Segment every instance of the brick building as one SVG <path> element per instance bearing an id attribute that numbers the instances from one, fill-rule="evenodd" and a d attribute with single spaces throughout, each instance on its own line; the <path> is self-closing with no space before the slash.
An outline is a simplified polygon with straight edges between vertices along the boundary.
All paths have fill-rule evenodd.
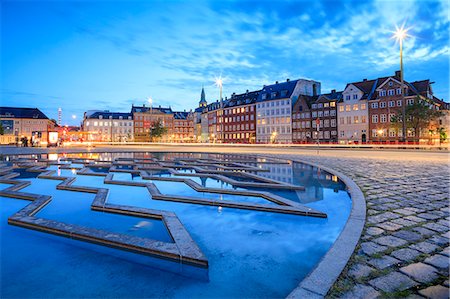
<path id="1" fill-rule="evenodd" d="M 312 121 L 311 114 L 311 106 L 314 101 L 318 98 L 313 96 L 300 95 L 296 103 L 294 104 L 292 112 L 292 143 L 306 143 L 313 142 L 311 125 Z"/>
<path id="2" fill-rule="evenodd" d="M 246 93 L 237 95 L 233 93 L 230 99 L 224 102 L 224 143 L 255 143 L 256 139 L 256 108 L 255 106 L 259 91 L 248 92 L 248 89 Z"/>
<path id="3" fill-rule="evenodd" d="M 194 142 L 194 115 L 192 112 L 188 112 L 184 111 L 185 112 L 174 112 L 173 130 L 173 134 L 170 139 L 174 142 Z"/>
<path id="4" fill-rule="evenodd" d="M 159 141 L 168 142 L 173 134 L 174 113 L 171 108 L 162 108 L 161 106 L 157 107 L 135 106 L 133 104 L 131 112 L 133 116 L 134 122 L 134 138 L 135 142 L 150 142 L 150 130 L 156 123 L 161 122 L 162 125 L 167 128 L 167 133 L 159 139 L 161 140 Z"/>

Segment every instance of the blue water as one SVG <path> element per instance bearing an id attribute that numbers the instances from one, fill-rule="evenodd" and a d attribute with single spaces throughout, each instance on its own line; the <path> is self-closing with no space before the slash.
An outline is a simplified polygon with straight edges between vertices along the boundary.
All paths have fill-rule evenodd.
<path id="1" fill-rule="evenodd" d="M 189 233 L 209 260 L 208 280 L 197 278 L 203 277 L 204 271 L 190 267 L 188 278 L 183 268 L 182 276 L 175 274 L 177 267 L 162 260 L 146 260 L 141 256 L 125 253 L 112 249 L 7 225 L 6 218 L 30 202 L 18 199 L 0 198 L 1 230 L 0 238 L 1 248 L 1 280 L 0 297 L 118 297 L 125 298 L 148 297 L 201 298 L 286 297 L 311 270 L 328 250 L 344 226 L 350 212 L 351 202 L 343 184 L 317 169 L 294 162 L 291 166 L 292 182 L 306 186 L 300 200 L 308 206 L 329 214 L 327 219 L 307 217 L 153 200 L 145 187 L 124 186 L 103 184 L 104 177 L 78 176 L 75 184 L 110 188 L 108 203 L 132 205 L 175 212 Z M 28 192 L 55 193 L 54 208 L 47 207 L 37 214 L 41 217 L 54 217 L 73 221 L 85 221 L 93 225 L 113 223 L 132 225 L 118 218 L 127 216 L 113 215 L 115 219 L 101 218 L 100 214 L 111 216 L 107 213 L 92 212 L 87 208 L 94 194 L 65 191 L 53 191 L 58 181 L 32 179 L 33 183 Z M 152 181 L 162 191 L 177 195 L 192 194 L 192 189 L 182 183 Z M 158 154 L 158 158 L 178 156 Z M 280 176 L 275 170 L 273 177 Z M 124 229 L 120 224 L 115 229 Z M 0 188 L 9 187 L 3 183 Z M 86 220 L 79 220 L 75 218 L 89 218 Z"/>

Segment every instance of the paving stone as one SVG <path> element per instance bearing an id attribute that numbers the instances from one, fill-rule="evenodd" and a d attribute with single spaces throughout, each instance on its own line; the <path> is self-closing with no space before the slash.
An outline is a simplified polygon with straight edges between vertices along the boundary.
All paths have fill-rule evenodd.
<path id="1" fill-rule="evenodd" d="M 395 231 L 401 229 L 402 227 L 401 225 L 391 222 L 386 222 L 378 224 L 377 225 L 377 226 L 383 229 L 390 231 Z"/>
<path id="2" fill-rule="evenodd" d="M 419 262 L 420 263 L 411 264 L 407 266 L 400 268 L 400 271 L 405 274 L 411 277 L 415 280 L 424 283 L 428 283 L 438 278 L 438 274 L 437 273 L 436 268 L 433 267 Z"/>
<path id="3" fill-rule="evenodd" d="M 439 236 L 435 235 L 433 236 L 426 241 L 428 241 L 437 244 L 441 246 L 448 245 L 449 241 L 449 239 Z"/>
<path id="4" fill-rule="evenodd" d="M 402 248 L 391 253 L 391 255 L 400 260 L 405 261 L 409 261 L 413 260 L 422 253 L 419 252 L 419 251 L 409 248 Z"/>
<path id="5" fill-rule="evenodd" d="M 385 232 L 383 229 L 376 227 L 371 227 L 367 228 L 365 232 L 370 235 L 372 236 L 376 236 L 381 234 Z"/>
<path id="6" fill-rule="evenodd" d="M 420 213 L 422 214 L 417 214 L 418 217 L 423 218 L 428 220 L 432 220 L 439 219 L 440 217 L 440 216 L 429 213 Z"/>
<path id="7" fill-rule="evenodd" d="M 429 236 L 435 234 L 435 232 L 426 228 L 422 227 L 416 227 L 412 229 L 412 230 L 417 232 L 423 236 Z"/>
<path id="8" fill-rule="evenodd" d="M 427 223 L 422 226 L 438 232 L 447 232 L 448 230 L 448 228 L 442 225 L 435 223 Z"/>
<path id="9" fill-rule="evenodd" d="M 407 215 L 407 216 L 415 214 L 415 212 L 407 209 L 401 208 L 403 209 L 399 209 L 392 211 L 398 213 L 399 213 L 403 215 Z"/>
<path id="10" fill-rule="evenodd" d="M 402 239 L 408 241 L 413 242 L 421 240 L 423 238 L 420 234 L 410 231 L 405 230 L 401 230 L 393 233 L 394 236 Z"/>
<path id="11" fill-rule="evenodd" d="M 430 253 L 434 251 L 439 247 L 426 241 L 415 244 L 412 244 L 410 247 L 410 248 L 415 249 L 424 253 Z"/>
<path id="12" fill-rule="evenodd" d="M 448 299 L 449 297 L 449 289 L 450 288 L 439 285 L 435 286 L 432 286 L 425 289 L 419 290 L 419 294 L 427 298 L 434 299 Z"/>
<path id="13" fill-rule="evenodd" d="M 450 256 L 450 247 L 448 247 L 444 248 L 444 250 L 440 253 L 447 256 Z"/>
<path id="14" fill-rule="evenodd" d="M 425 259 L 425 263 L 429 264 L 438 268 L 447 269 L 449 268 L 449 257 L 444 256 L 439 254 L 436 254 Z"/>
<path id="15" fill-rule="evenodd" d="M 378 298 L 381 294 L 373 288 L 369 286 L 365 285 L 357 284 L 351 291 L 343 295 L 341 298 L 346 299 L 362 298 L 369 299 Z"/>
<path id="16" fill-rule="evenodd" d="M 356 264 L 351 267 L 348 273 L 351 276 L 357 279 L 360 278 L 362 278 L 368 276 L 371 272 L 375 270 L 375 269 L 369 266 L 362 264 Z"/>
<path id="17" fill-rule="evenodd" d="M 380 258 L 371 259 L 367 261 L 369 264 L 381 270 L 396 264 L 400 263 L 401 262 L 397 259 L 387 255 Z"/>
<path id="18" fill-rule="evenodd" d="M 405 240 L 392 236 L 383 236 L 373 240 L 375 242 L 379 244 L 391 247 L 396 247 L 404 245 L 407 243 Z"/>
<path id="19" fill-rule="evenodd" d="M 414 281 L 407 276 L 401 273 L 395 271 L 388 274 L 384 276 L 379 277 L 369 281 L 370 285 L 385 292 L 390 292 L 401 291 L 406 290 L 418 285 L 418 283 Z"/>
<path id="20" fill-rule="evenodd" d="M 387 249 L 388 249 L 388 247 L 377 244 L 373 242 L 363 242 L 365 243 L 361 243 L 361 251 L 366 254 L 368 255 L 372 255 L 383 251 Z"/>

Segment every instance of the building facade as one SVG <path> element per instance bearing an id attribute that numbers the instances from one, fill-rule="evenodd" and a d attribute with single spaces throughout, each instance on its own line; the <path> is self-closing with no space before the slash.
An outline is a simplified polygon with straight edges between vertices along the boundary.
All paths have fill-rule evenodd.
<path id="1" fill-rule="evenodd" d="M 87 141 L 123 142 L 129 142 L 134 140 L 134 128 L 133 115 L 130 113 L 126 113 L 103 111 L 98 111 L 91 113 L 85 113 L 82 124 L 82 128 L 86 137 Z"/>
<path id="2" fill-rule="evenodd" d="M 292 112 L 292 142 L 296 144 L 313 142 L 312 128 L 311 107 L 312 103 L 318 98 L 313 96 L 300 95 L 296 103 L 294 104 Z"/>
<path id="3" fill-rule="evenodd" d="M 368 101 L 374 96 L 377 80 L 370 80 L 364 79 L 363 81 L 351 83 L 347 84 L 347 85 L 342 93 L 342 97 L 338 103 L 337 115 L 338 137 L 339 143 L 365 143 L 369 141 L 369 122 Z"/>
<path id="4" fill-rule="evenodd" d="M 224 102 L 224 137 L 223 141 L 226 143 L 256 143 L 256 102 L 259 92 L 259 91 L 248 92 L 248 89 L 247 92 L 243 94 L 232 94 L 231 98 Z"/>
<path id="5" fill-rule="evenodd" d="M 297 101 L 299 95 L 305 95 L 314 96 L 320 94 L 320 83 L 316 81 L 300 79 L 292 81 L 288 79 L 282 83 L 275 82 L 275 84 L 264 87 L 259 94 L 256 105 L 257 124 L 256 143 L 292 143 L 292 109 Z"/>
<path id="6" fill-rule="evenodd" d="M 338 101 L 340 101 L 342 97 L 342 92 L 336 92 L 336 90 L 332 90 L 331 93 L 319 95 L 317 99 L 311 106 L 311 115 L 312 121 L 311 126 L 313 139 L 320 142 L 325 143 L 338 143 L 337 111 Z"/>
<path id="7" fill-rule="evenodd" d="M 185 112 L 174 112 L 174 119 L 173 134 L 171 140 L 174 142 L 194 142 L 194 116 L 193 112 L 189 112 L 183 111 Z"/>
<path id="8" fill-rule="evenodd" d="M 395 143 L 403 140 L 402 124 L 392 122 L 392 118 L 403 110 L 402 105 L 411 105 L 416 101 L 423 101 L 427 103 L 432 110 L 440 110 L 442 105 L 434 98 L 430 80 L 417 81 L 409 83 L 404 81 L 404 96 L 402 100 L 402 94 L 400 72 L 398 71 L 392 76 L 378 79 L 378 84 L 376 88 L 375 96 L 369 102 L 369 129 L 372 142 Z M 406 128 L 406 141 L 417 141 L 421 139 L 429 139 L 431 127 L 416 133 L 413 128 Z"/>
<path id="9" fill-rule="evenodd" d="M 167 128 L 167 133 L 160 137 L 159 141 L 165 142 L 169 142 L 172 137 L 173 133 L 174 121 L 174 114 L 171 108 L 158 107 L 134 106 L 133 104 L 131 112 L 133 116 L 134 122 L 134 138 L 135 142 L 148 142 L 152 141 L 150 134 L 151 128 L 153 128 L 157 123 L 161 123 L 163 127 Z"/>
<path id="10" fill-rule="evenodd" d="M 2 107 L 0 107 L 0 121 L 3 128 L 3 135 L 0 136 L 0 144 L 8 144 L 19 143 L 21 138 L 27 138 L 30 145 L 32 144 L 38 146 L 47 145 L 48 141 L 48 131 L 55 131 L 56 124 L 52 121 L 41 111 L 37 108 Z"/>

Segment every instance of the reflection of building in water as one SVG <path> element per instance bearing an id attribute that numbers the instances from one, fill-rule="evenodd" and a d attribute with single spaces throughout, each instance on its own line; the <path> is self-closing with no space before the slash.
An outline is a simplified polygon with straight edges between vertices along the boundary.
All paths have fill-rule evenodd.
<path id="1" fill-rule="evenodd" d="M 314 167 L 306 164 L 298 163 L 293 163 L 293 184 L 304 186 L 305 190 L 301 196 L 301 202 L 304 203 L 312 202 L 316 201 L 323 200 L 323 188 L 319 181 L 313 175 L 314 171 Z"/>
<path id="2" fill-rule="evenodd" d="M 274 164 L 270 163 L 268 164 L 262 163 L 258 163 L 258 167 L 262 169 L 263 170 L 269 170 L 269 172 L 264 171 L 258 172 L 258 175 L 267 178 L 279 181 L 280 182 L 288 183 L 292 184 L 293 182 L 293 178 L 292 163 L 286 164 Z"/>

